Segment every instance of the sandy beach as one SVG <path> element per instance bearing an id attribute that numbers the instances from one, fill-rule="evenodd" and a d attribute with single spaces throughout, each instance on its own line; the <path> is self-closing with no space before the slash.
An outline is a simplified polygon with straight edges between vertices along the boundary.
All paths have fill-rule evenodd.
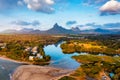
<path id="1" fill-rule="evenodd" d="M 9 61 L 17 63 L 26 64 L 32 64 L 30 62 L 20 61 L 14 60 L 9 58 L 5 56 L 0 56 L 0 59 Z"/>
<path id="2" fill-rule="evenodd" d="M 26 64 L 30 64 L 28 65 L 23 65 L 17 68 L 13 74 L 12 73 L 11 80 L 57 80 L 62 77 L 65 76 L 66 76 L 72 73 L 74 71 L 70 70 L 69 70 L 57 68 L 46 66 L 42 66 L 32 65 L 27 62 L 24 62 L 13 60 L 4 56 L 0 56 L 0 59 L 10 61 L 15 63 Z"/>
<path id="3" fill-rule="evenodd" d="M 29 65 L 24 65 L 19 67 L 18 67 L 12 76 L 12 79 L 10 80 L 59 80 L 57 79 L 63 76 L 68 75 L 73 71 L 71 70 L 67 70 L 50 67 L 44 66 Z"/>

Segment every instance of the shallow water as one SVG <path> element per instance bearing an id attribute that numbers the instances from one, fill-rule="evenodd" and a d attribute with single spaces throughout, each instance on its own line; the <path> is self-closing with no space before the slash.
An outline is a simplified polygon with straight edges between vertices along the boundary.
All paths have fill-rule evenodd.
<path id="1" fill-rule="evenodd" d="M 13 62 L 6 60 L 4 60 L 0 59 L 0 80 L 10 80 L 10 78 L 12 74 L 17 67 L 21 65 L 21 64 Z"/>

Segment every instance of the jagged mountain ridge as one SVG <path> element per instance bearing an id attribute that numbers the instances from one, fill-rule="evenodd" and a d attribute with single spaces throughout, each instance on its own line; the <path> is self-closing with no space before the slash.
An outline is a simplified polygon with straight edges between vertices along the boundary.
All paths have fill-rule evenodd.
<path id="1" fill-rule="evenodd" d="M 19 30 L 6 30 L 0 33 L 9 34 L 15 33 L 14 34 L 16 33 L 17 34 L 120 34 L 120 30 L 118 30 L 110 29 L 112 30 L 108 29 L 103 29 L 99 28 L 87 30 L 81 30 L 77 27 L 73 27 L 70 29 L 66 29 L 61 26 L 60 27 L 57 23 L 53 26 L 54 27 L 48 30 L 44 31 L 43 31 L 31 29 L 26 28 Z"/>

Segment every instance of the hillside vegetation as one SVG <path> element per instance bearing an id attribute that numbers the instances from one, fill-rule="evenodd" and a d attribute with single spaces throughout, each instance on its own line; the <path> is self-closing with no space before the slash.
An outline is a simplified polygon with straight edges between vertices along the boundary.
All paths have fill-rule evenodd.
<path id="1" fill-rule="evenodd" d="M 62 44 L 61 47 L 63 52 L 66 53 L 82 52 L 86 52 L 94 54 L 98 53 L 105 54 L 109 55 L 120 54 L 120 48 L 119 47 L 117 48 L 112 48 L 108 46 L 103 44 L 102 42 L 98 41 L 83 40 L 71 40 L 67 42 Z M 117 47 L 119 44 L 116 44 Z"/>

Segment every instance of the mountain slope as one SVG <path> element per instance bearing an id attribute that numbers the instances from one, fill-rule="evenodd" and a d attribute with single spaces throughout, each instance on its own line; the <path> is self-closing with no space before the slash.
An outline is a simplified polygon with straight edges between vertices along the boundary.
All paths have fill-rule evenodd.
<path id="1" fill-rule="evenodd" d="M 26 28 L 19 30 L 6 30 L 0 33 L 5 34 L 16 34 L 14 33 L 19 34 L 120 34 L 120 29 L 114 30 L 116 29 L 103 29 L 99 28 L 87 30 L 81 30 L 77 27 L 73 27 L 70 29 L 66 29 L 61 26 L 60 27 L 57 23 L 53 26 L 54 27 L 48 30 L 44 31 L 43 31 L 31 29 Z"/>
<path id="2" fill-rule="evenodd" d="M 46 31 L 46 33 L 51 34 L 76 34 L 76 32 L 75 31 L 66 29 L 60 26 L 56 23 L 53 27 L 53 28 L 50 29 Z"/>
<path id="3" fill-rule="evenodd" d="M 116 31 L 107 29 L 95 28 L 97 29 L 84 30 L 80 33 L 91 34 L 116 34 L 118 32 Z"/>

